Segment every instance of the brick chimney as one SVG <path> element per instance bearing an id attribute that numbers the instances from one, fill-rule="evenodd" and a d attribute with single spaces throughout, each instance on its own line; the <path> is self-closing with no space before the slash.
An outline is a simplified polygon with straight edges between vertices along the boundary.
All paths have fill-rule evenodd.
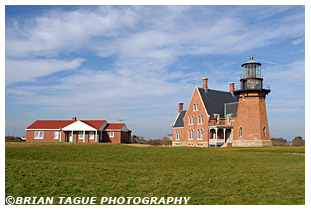
<path id="1" fill-rule="evenodd" d="M 184 103 L 180 102 L 178 104 L 178 113 L 180 113 L 183 109 L 183 104 Z"/>
<path id="2" fill-rule="evenodd" d="M 203 84 L 203 88 L 206 90 L 204 91 L 208 91 L 208 78 L 202 78 Z"/>
<path id="3" fill-rule="evenodd" d="M 232 93 L 233 96 L 234 92 L 234 87 L 235 83 L 231 83 L 229 84 L 230 88 L 230 92 Z"/>
<path id="4" fill-rule="evenodd" d="M 73 122 L 74 121 L 77 121 L 77 117 L 72 117 Z"/>

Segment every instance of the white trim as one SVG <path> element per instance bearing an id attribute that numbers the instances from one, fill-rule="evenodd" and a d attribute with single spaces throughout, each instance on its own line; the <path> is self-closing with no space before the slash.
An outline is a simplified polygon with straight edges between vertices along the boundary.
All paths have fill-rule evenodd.
<path id="1" fill-rule="evenodd" d="M 95 139 L 95 135 L 94 131 L 90 131 L 89 134 L 89 140 L 94 140 Z M 93 134 L 93 138 L 91 138 L 91 134 L 90 136 L 91 132 Z"/>
<path id="2" fill-rule="evenodd" d="M 54 139 L 59 139 L 60 132 L 58 131 L 54 131 Z M 57 133 L 57 138 L 55 138 L 55 133 Z"/>
<path id="3" fill-rule="evenodd" d="M 38 130 L 34 132 L 34 139 L 39 139 L 44 139 L 44 131 Z M 36 138 L 36 133 L 39 132 L 38 137 Z M 40 134 L 42 131 L 42 138 L 40 138 Z"/>
<path id="4" fill-rule="evenodd" d="M 71 130 L 78 131 L 84 131 L 82 130 L 89 131 L 93 131 L 97 130 L 97 129 L 79 120 L 67 126 L 62 129 L 64 131 L 73 131 Z"/>
<path id="5" fill-rule="evenodd" d="M 109 133 L 109 137 L 114 137 L 114 132 L 115 131 L 110 131 Z M 112 133 L 113 135 L 111 135 Z"/>

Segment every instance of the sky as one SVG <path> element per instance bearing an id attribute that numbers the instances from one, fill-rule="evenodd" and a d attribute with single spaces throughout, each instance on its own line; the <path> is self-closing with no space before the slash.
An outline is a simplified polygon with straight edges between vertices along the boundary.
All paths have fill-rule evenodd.
<path id="1" fill-rule="evenodd" d="M 38 119 L 71 119 L 74 115 L 80 119 L 104 119 L 110 122 L 117 122 L 121 117 L 134 134 L 150 138 L 161 138 L 172 132 L 171 127 L 177 115 L 179 102 L 184 102 L 184 108 L 188 107 L 191 97 L 196 86 L 202 87 L 202 78 L 207 76 L 209 89 L 229 91 L 229 82 L 238 84 L 242 71 L 241 64 L 249 60 L 250 56 L 262 63 L 262 72 L 265 84 L 270 85 L 271 91 L 266 100 L 270 137 L 281 137 L 291 140 L 296 136 L 305 136 L 305 6 L 113 6 L 13 6 L 5 6 L 5 135 L 24 136 L 26 127 Z"/>

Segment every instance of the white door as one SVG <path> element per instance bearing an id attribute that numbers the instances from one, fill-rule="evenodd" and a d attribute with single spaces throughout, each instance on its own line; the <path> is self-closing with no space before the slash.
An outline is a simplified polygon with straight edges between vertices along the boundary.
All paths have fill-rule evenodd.
<path id="1" fill-rule="evenodd" d="M 73 142 L 73 138 L 72 133 L 69 133 L 69 142 Z"/>

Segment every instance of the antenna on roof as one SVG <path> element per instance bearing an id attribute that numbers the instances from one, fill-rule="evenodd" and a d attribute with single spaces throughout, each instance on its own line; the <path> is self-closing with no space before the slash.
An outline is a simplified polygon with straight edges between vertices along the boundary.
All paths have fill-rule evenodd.
<path id="1" fill-rule="evenodd" d="M 120 123 L 126 120 L 121 118 L 123 117 L 120 117 L 117 121 L 121 122 Z"/>

